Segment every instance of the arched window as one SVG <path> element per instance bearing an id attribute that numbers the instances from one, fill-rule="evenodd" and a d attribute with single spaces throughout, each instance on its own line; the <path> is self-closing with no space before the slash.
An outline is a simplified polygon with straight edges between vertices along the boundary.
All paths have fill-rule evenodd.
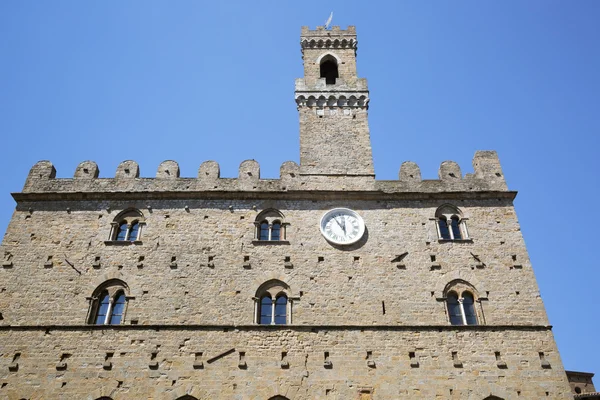
<path id="1" fill-rule="evenodd" d="M 446 204 L 439 207 L 436 211 L 435 216 L 438 235 L 440 240 L 451 240 L 455 241 L 469 239 L 466 223 L 466 219 L 462 217 L 462 212 L 457 208 L 448 204 Z"/>
<path id="2" fill-rule="evenodd" d="M 478 320 L 475 297 L 474 293 L 476 293 L 475 289 L 465 281 L 460 280 L 456 280 L 447 285 L 445 293 L 448 317 L 451 325 L 478 325 Z"/>
<path id="3" fill-rule="evenodd" d="M 323 57 L 320 64 L 320 77 L 325 79 L 327 85 L 336 83 L 336 79 L 339 77 L 337 61 L 333 56 L 329 55 Z"/>
<path id="4" fill-rule="evenodd" d="M 129 209 L 122 212 L 113 220 L 110 237 L 110 241 L 129 242 L 141 241 L 141 233 L 142 227 L 145 223 L 143 215 L 139 210 L 133 209 Z"/>
<path id="5" fill-rule="evenodd" d="M 289 301 L 289 287 L 283 282 L 276 280 L 272 280 L 262 285 L 258 290 L 255 298 L 256 306 L 255 314 L 256 314 L 255 322 L 259 324 L 268 325 L 283 325 L 291 323 L 291 305 Z"/>
<path id="6" fill-rule="evenodd" d="M 286 228 L 288 224 L 285 223 L 283 214 L 279 211 L 274 209 L 267 209 L 258 214 L 255 221 L 256 232 L 255 235 L 255 240 L 270 242 L 279 242 L 286 241 Z"/>
<path id="7" fill-rule="evenodd" d="M 126 308 L 127 298 L 126 294 L 128 290 L 127 286 L 124 282 L 115 279 L 104 283 L 95 290 L 90 300 L 90 307 L 88 319 L 88 324 L 103 325 L 117 325 L 122 323 Z"/>

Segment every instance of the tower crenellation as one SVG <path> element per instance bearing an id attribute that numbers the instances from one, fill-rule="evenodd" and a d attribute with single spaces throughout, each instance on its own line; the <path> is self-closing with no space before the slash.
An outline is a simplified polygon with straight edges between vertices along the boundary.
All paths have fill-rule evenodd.
<path id="1" fill-rule="evenodd" d="M 422 180 L 419 165 L 408 161 L 401 164 L 398 180 L 358 180 L 343 176 L 331 176 L 325 181 L 312 176 L 304 176 L 300 174 L 301 167 L 293 161 L 287 161 L 281 165 L 279 179 L 264 179 L 260 177 L 260 164 L 254 160 L 246 160 L 240 164 L 238 178 L 225 178 L 220 176 L 219 164 L 214 161 L 205 161 L 199 168 L 197 178 L 181 177 L 178 162 L 171 160 L 163 161 L 158 167 L 155 178 L 140 177 L 140 167 L 135 161 L 127 160 L 119 164 L 113 178 L 99 178 L 99 168 L 94 161 L 84 161 L 78 165 L 72 178 L 56 178 L 56 170 L 50 161 L 40 161 L 31 168 L 22 193 L 46 193 L 51 192 L 64 193 L 75 192 L 102 193 L 106 191 L 146 191 L 191 193 L 199 191 L 235 191 L 243 189 L 258 192 L 279 192 L 296 190 L 309 191 L 343 191 L 351 188 L 355 191 L 367 193 L 384 189 L 389 194 L 398 194 L 416 192 L 436 192 L 457 191 L 474 193 L 492 191 L 508 191 L 496 151 L 478 151 L 473 158 L 474 173 L 463 175 L 459 165 L 451 161 L 444 161 L 440 166 L 437 180 Z"/>

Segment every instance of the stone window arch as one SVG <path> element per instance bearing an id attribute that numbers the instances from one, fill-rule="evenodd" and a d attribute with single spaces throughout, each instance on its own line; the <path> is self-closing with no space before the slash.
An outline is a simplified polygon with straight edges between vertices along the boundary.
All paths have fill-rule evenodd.
<path id="1" fill-rule="evenodd" d="M 116 216 L 111 224 L 111 231 L 109 241 L 127 242 L 136 242 L 141 240 L 142 228 L 145 224 L 145 219 L 143 215 L 139 210 L 131 208 L 123 211 Z"/>
<path id="2" fill-rule="evenodd" d="M 483 312 L 481 308 L 481 303 L 477 292 L 475 288 L 467 282 L 462 280 L 456 280 L 449 283 L 444 290 L 444 297 L 446 301 L 447 313 L 449 321 L 451 325 L 478 325 L 482 320 Z"/>
<path id="3" fill-rule="evenodd" d="M 292 310 L 290 292 L 289 286 L 283 282 L 278 280 L 271 280 L 261 285 L 258 289 L 254 298 L 255 306 L 255 323 L 265 325 L 283 325 L 290 324 L 292 320 L 291 315 Z"/>
<path id="4" fill-rule="evenodd" d="M 276 242 L 287 241 L 287 227 L 289 224 L 285 222 L 285 217 L 280 211 L 273 209 L 266 209 L 257 215 L 254 223 L 255 225 L 255 240 L 267 242 Z"/>
<path id="5" fill-rule="evenodd" d="M 280 395 L 275 395 L 277 396 L 274 396 L 268 399 L 269 400 L 289 400 L 288 398 Z"/>
<path id="6" fill-rule="evenodd" d="M 450 204 L 445 204 L 437 208 L 435 214 L 436 226 L 439 240 L 446 240 L 457 241 L 462 240 L 468 240 L 469 236 L 466 223 L 466 219 L 460 209 Z"/>
<path id="7" fill-rule="evenodd" d="M 320 63 L 320 78 L 325 78 L 326 84 L 328 85 L 336 83 L 336 79 L 339 78 L 338 64 L 337 59 L 332 55 L 328 54 L 321 58 Z"/>
<path id="8" fill-rule="evenodd" d="M 90 301 L 90 306 L 88 314 L 88 324 L 99 325 L 118 325 L 123 323 L 126 310 L 127 303 L 129 299 L 129 288 L 123 281 L 116 279 L 112 279 L 102 284 L 93 292 L 92 297 L 88 298 Z"/>

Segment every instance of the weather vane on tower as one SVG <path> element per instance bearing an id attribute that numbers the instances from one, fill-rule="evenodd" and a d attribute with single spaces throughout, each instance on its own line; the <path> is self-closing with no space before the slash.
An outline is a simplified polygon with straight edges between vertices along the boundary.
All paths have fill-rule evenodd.
<path id="1" fill-rule="evenodd" d="M 329 27 L 332 21 L 333 16 L 333 12 L 331 12 L 330 15 L 325 24 L 325 29 L 329 29 Z"/>

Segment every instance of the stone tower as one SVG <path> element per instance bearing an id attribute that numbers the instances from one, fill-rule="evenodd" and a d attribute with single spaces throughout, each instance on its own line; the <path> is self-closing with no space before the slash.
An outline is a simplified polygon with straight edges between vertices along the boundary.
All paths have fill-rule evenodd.
<path id="1" fill-rule="evenodd" d="M 304 63 L 304 78 L 296 79 L 295 96 L 298 106 L 300 125 L 300 175 L 321 175 L 374 176 L 374 172 L 367 115 L 369 96 L 366 79 L 357 77 L 356 59 L 357 41 L 355 28 L 351 26 L 346 31 L 336 27 L 330 30 L 320 27 L 313 31 L 303 26 L 301 36 L 301 44 Z"/>
<path id="2" fill-rule="evenodd" d="M 71 178 L 58 178 L 51 162 L 42 160 L 33 166 L 20 193 L 12 193 L 17 205 L 0 249 L 0 399 L 158 399 L 181 400 L 208 399 L 323 400 L 362 399 L 570 399 L 572 395 L 548 321 L 513 206 L 516 192 L 508 190 L 496 152 L 478 150 L 473 159 L 473 173 L 463 174 L 456 162 L 442 161 L 438 180 L 422 180 L 418 165 L 404 161 L 396 181 L 375 180 L 367 120 L 368 91 L 366 81 L 356 76 L 356 29 L 301 29 L 305 76 L 296 82 L 295 97 L 300 117 L 301 165 L 288 161 L 281 166 L 279 179 L 260 179 L 260 167 L 254 159 L 241 162 L 238 178 L 221 178 L 217 162 L 202 162 L 196 178 L 181 177 L 176 161 L 161 162 L 154 178 L 141 178 L 137 162 L 122 161 L 113 178 L 100 178 L 96 162 L 82 161 Z"/>

